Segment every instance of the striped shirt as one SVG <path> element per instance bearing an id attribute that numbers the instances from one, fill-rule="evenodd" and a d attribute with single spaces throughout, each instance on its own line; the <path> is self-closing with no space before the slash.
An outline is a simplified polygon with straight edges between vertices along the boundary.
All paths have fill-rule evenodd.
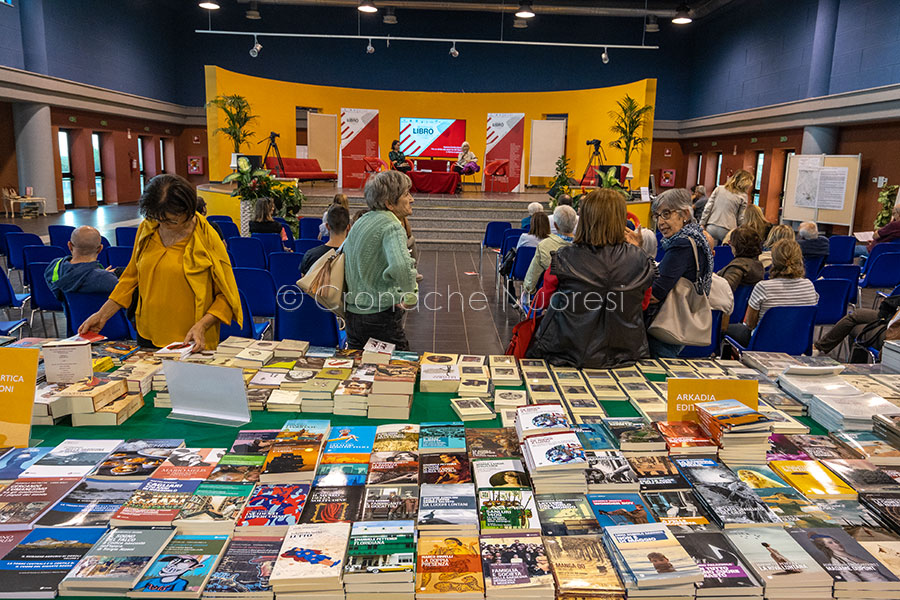
<path id="1" fill-rule="evenodd" d="M 748 302 L 748 306 L 758 311 L 760 320 L 767 310 L 774 307 L 791 306 L 802 306 L 817 305 L 818 295 L 813 284 L 809 279 L 803 277 L 794 279 L 780 278 L 765 280 L 756 283 L 752 291 Z"/>

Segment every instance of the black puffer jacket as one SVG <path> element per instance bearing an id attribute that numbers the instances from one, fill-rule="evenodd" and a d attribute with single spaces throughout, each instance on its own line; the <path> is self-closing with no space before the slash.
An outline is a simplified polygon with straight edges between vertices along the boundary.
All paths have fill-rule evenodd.
<path id="1" fill-rule="evenodd" d="M 627 243 L 614 246 L 594 247 L 579 244 L 563 247 L 553 255 L 549 271 L 559 279 L 558 288 L 527 352 L 528 357 L 543 358 L 555 365 L 564 365 L 582 368 L 607 368 L 627 364 L 650 356 L 642 310 L 643 297 L 658 273 L 655 263 L 642 249 Z"/>

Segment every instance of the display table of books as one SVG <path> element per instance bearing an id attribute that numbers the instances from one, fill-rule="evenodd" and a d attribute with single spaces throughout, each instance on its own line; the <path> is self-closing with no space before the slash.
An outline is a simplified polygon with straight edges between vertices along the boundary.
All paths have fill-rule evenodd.
<path id="1" fill-rule="evenodd" d="M 0 597 L 88 596 L 92 597 L 263 598 L 318 600 L 530 599 L 731 598 L 875 600 L 900 597 L 900 376 L 879 365 L 841 365 L 825 359 L 748 352 L 739 361 L 652 360 L 615 370 L 574 369 L 503 356 L 395 353 L 374 339 L 364 352 L 339 352 L 290 344 L 233 339 L 216 353 L 196 357 L 173 347 L 153 354 L 103 342 L 93 345 L 94 369 L 112 367 L 76 384 L 41 384 L 34 419 L 50 424 L 33 426 L 34 448 L 2 449 L 0 461 Z M 159 365 L 165 360 L 203 362 L 243 369 L 252 421 L 240 429 L 167 420 L 172 401 Z M 696 398 L 694 420 L 668 420 L 667 399 L 670 379 L 754 380 L 759 383 L 756 407 L 721 398 Z"/>

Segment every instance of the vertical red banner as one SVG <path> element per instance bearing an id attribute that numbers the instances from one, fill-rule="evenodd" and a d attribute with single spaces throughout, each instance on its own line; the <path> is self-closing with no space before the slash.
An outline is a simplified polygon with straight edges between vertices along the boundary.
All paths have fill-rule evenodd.
<path id="1" fill-rule="evenodd" d="M 378 110 L 341 108 L 341 160 L 339 166 L 339 178 L 341 187 L 355 189 L 360 189 L 364 186 L 366 179 L 366 166 L 364 158 L 371 157 L 376 158 L 380 156 L 379 147 Z"/>
<path id="2" fill-rule="evenodd" d="M 503 192 L 519 192 L 522 181 L 522 170 L 524 131 L 524 113 L 488 113 L 487 118 L 486 141 L 486 152 L 482 184 L 484 191 Z"/>

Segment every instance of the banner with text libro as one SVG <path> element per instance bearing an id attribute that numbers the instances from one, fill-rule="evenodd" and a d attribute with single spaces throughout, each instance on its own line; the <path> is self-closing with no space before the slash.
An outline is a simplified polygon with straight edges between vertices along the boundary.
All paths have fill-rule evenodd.
<path id="1" fill-rule="evenodd" d="M 366 168 L 365 157 L 380 158 L 378 137 L 379 131 L 379 110 L 369 109 L 342 108 L 340 128 L 341 134 L 341 159 L 339 165 L 339 178 L 341 187 L 356 189 L 362 189 L 366 181 Z"/>
<path id="2" fill-rule="evenodd" d="M 486 141 L 486 153 L 483 167 L 482 190 L 496 192 L 518 192 L 522 184 L 523 174 L 522 169 L 525 113 L 488 113 L 487 118 Z M 493 161 L 508 161 L 498 165 L 495 175 L 491 175 L 487 172 Z"/>
<path id="3" fill-rule="evenodd" d="M 669 421 L 699 421 L 694 405 L 698 403 L 725 400 L 736 400 L 754 410 L 758 410 L 758 380 L 670 378 L 667 385 L 667 417 Z"/>
<path id="4" fill-rule="evenodd" d="M 29 443 L 39 355 L 39 348 L 0 348 L 0 404 L 3 408 L 0 418 L 0 446 L 28 447 Z"/>

